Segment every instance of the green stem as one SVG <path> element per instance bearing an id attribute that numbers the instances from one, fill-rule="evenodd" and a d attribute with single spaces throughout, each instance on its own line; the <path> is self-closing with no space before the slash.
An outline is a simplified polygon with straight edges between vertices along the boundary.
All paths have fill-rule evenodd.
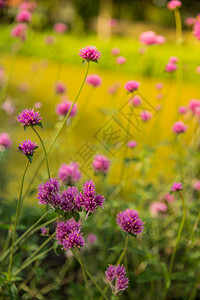
<path id="1" fill-rule="evenodd" d="M 116 264 L 117 265 L 121 263 L 122 259 L 123 259 L 125 254 L 126 254 L 128 243 L 128 237 L 129 237 L 127 233 L 125 240 L 124 250 L 122 252 Z"/>
<path id="2" fill-rule="evenodd" d="M 176 27 L 176 40 L 177 44 L 182 43 L 182 24 L 181 20 L 180 11 L 177 9 L 175 9 L 174 12 Z"/>
<path id="3" fill-rule="evenodd" d="M 12 265 L 13 259 L 14 245 L 16 232 L 17 226 L 19 215 L 22 198 L 22 196 L 24 181 L 25 177 L 29 164 L 29 160 L 27 160 L 27 162 L 22 178 L 20 192 L 19 199 L 18 201 L 16 215 L 15 219 L 14 230 L 12 240 L 11 250 L 10 257 L 9 265 L 8 270 L 8 281 L 10 278 Z"/>
<path id="4" fill-rule="evenodd" d="M 188 299 L 189 300 L 195 300 L 196 298 L 196 293 L 197 293 L 196 289 L 198 288 L 200 281 L 200 272 L 199 275 L 198 274 L 197 279 L 194 287 Z"/>
<path id="5" fill-rule="evenodd" d="M 38 137 L 42 145 L 44 152 L 46 162 L 48 175 L 49 179 L 51 177 L 50 174 L 50 172 L 48 160 L 46 151 L 43 141 L 41 137 L 34 127 L 32 125 L 31 127 Z"/>

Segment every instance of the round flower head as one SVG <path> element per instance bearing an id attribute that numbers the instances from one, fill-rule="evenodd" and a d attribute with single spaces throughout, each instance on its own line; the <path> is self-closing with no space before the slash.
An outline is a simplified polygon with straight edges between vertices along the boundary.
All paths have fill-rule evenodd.
<path id="1" fill-rule="evenodd" d="M 159 90 L 163 89 L 163 83 L 157 83 L 155 87 L 156 87 L 157 90 Z"/>
<path id="2" fill-rule="evenodd" d="M 115 27 L 117 24 L 117 20 L 115 19 L 110 19 L 108 23 L 111 28 Z"/>
<path id="3" fill-rule="evenodd" d="M 116 220 L 118 225 L 122 230 L 135 236 L 138 234 L 142 233 L 142 232 L 144 228 L 144 224 L 141 219 L 140 220 L 139 214 L 137 211 L 130 209 L 126 209 L 126 210 L 121 212 L 117 215 Z"/>
<path id="4" fill-rule="evenodd" d="M 22 23 L 24 22 L 29 23 L 31 20 L 31 13 L 29 11 L 23 10 L 24 11 L 20 11 L 19 14 L 18 14 L 16 19 L 18 22 L 22 22 Z"/>
<path id="5" fill-rule="evenodd" d="M 146 31 L 141 34 L 139 38 L 141 43 L 148 46 L 157 44 L 158 45 L 165 43 L 166 41 L 165 37 L 164 37 L 160 35 L 156 35 L 156 33 L 152 31 Z"/>
<path id="6" fill-rule="evenodd" d="M 200 191 L 200 180 L 197 180 L 193 182 L 193 187 L 195 190 Z"/>
<path id="7" fill-rule="evenodd" d="M 54 44 L 54 37 L 49 35 L 50 36 L 46 36 L 44 39 L 44 41 L 46 45 L 50 45 Z"/>
<path id="8" fill-rule="evenodd" d="M 40 227 L 41 233 L 41 234 L 45 236 L 45 234 L 46 236 L 48 232 L 46 227 L 42 227 L 41 229 Z"/>
<path id="9" fill-rule="evenodd" d="M 74 102 L 72 102 L 68 100 L 64 100 L 56 106 L 56 111 L 57 115 L 59 115 L 66 116 L 68 113 L 73 103 Z M 69 117 L 71 117 L 71 118 L 75 116 L 76 115 L 78 106 L 77 103 L 75 103 L 70 112 Z"/>
<path id="10" fill-rule="evenodd" d="M 195 19 L 191 17 L 189 17 L 185 19 L 185 25 L 188 27 L 190 27 L 194 25 L 195 21 Z"/>
<path id="11" fill-rule="evenodd" d="M 112 290 L 116 296 L 119 296 L 123 290 L 124 291 L 127 287 L 128 288 L 129 279 L 128 278 L 126 275 L 126 271 L 125 267 L 118 265 L 117 266 L 113 265 L 109 265 L 105 273 L 106 277 L 109 282 L 110 286 L 111 286 Z"/>
<path id="12" fill-rule="evenodd" d="M 174 56 L 173 56 L 169 58 L 169 62 L 173 64 L 174 64 L 178 63 L 178 59 L 179 61 L 178 57 Z"/>
<path id="13" fill-rule="evenodd" d="M 60 34 L 64 33 L 67 29 L 67 25 L 63 23 L 56 23 L 53 28 L 55 32 Z"/>
<path id="14" fill-rule="evenodd" d="M 136 147 L 137 146 L 137 142 L 135 141 L 129 141 L 127 144 L 128 148 L 131 148 L 132 149 Z"/>
<path id="15" fill-rule="evenodd" d="M 178 68 L 176 64 L 170 62 L 166 65 L 165 70 L 166 72 L 171 73 L 177 70 L 177 68 Z"/>
<path id="16" fill-rule="evenodd" d="M 166 42 L 166 38 L 165 37 L 161 35 L 157 35 L 156 38 L 156 42 L 154 42 L 158 45 L 164 44 Z"/>
<path id="17" fill-rule="evenodd" d="M 142 102 L 142 100 L 140 96 L 136 95 L 129 100 L 130 105 L 134 106 L 135 107 L 140 106 Z"/>
<path id="18" fill-rule="evenodd" d="M 183 189 L 182 183 L 174 183 L 171 188 L 171 190 L 172 192 L 179 191 Z"/>
<path id="19" fill-rule="evenodd" d="M 21 3 L 19 7 L 21 9 L 19 10 L 34 11 L 37 6 L 37 3 L 35 2 L 29 2 L 25 1 Z"/>
<path id="20" fill-rule="evenodd" d="M 78 247 L 79 248 L 85 245 L 84 238 L 83 240 L 82 234 L 84 234 L 79 232 L 81 231 L 74 231 L 70 233 L 69 233 L 65 239 L 63 241 L 63 249 L 68 250 L 66 249 L 71 249 L 75 247 Z"/>
<path id="21" fill-rule="evenodd" d="M 124 88 L 129 92 L 133 92 L 139 88 L 140 84 L 139 82 L 132 80 L 133 81 L 129 81 L 125 83 Z"/>
<path id="22" fill-rule="evenodd" d="M 152 118 L 152 114 L 148 111 L 142 111 L 140 114 L 140 116 L 143 122 L 146 122 Z"/>
<path id="23" fill-rule="evenodd" d="M 60 81 L 56 83 L 55 88 L 55 92 L 58 94 L 62 94 L 66 92 L 66 88 L 65 84 Z"/>
<path id="24" fill-rule="evenodd" d="M 18 115 L 16 118 L 18 122 L 20 122 L 23 127 L 32 126 L 41 125 L 42 116 L 41 118 L 39 112 L 35 112 L 33 107 L 33 109 L 26 109 L 20 113 Z"/>
<path id="25" fill-rule="evenodd" d="M 22 141 L 20 145 L 19 143 L 18 149 L 20 153 L 24 154 L 28 158 L 30 162 L 32 162 L 32 158 L 34 153 L 35 153 L 35 149 L 39 148 L 38 147 L 38 145 L 34 142 L 33 142 L 30 140 L 24 140 L 26 141 Z"/>
<path id="26" fill-rule="evenodd" d="M 57 206 L 60 202 L 60 197 L 58 193 L 60 188 L 60 185 L 57 179 L 55 178 L 51 178 L 45 182 L 40 184 L 37 188 L 38 192 L 37 197 L 38 201 L 39 199 L 38 203 L 44 205 L 49 204 L 53 206 Z"/>
<path id="27" fill-rule="evenodd" d="M 40 102 L 36 102 L 33 104 L 34 108 L 38 109 L 42 107 L 42 103 Z"/>
<path id="28" fill-rule="evenodd" d="M 89 235 L 88 233 L 87 240 L 87 244 L 90 245 L 96 244 L 97 240 L 97 236 L 95 234 L 91 233 Z"/>
<path id="29" fill-rule="evenodd" d="M 12 115 L 15 111 L 15 107 L 12 100 L 8 98 L 3 102 L 2 106 L 2 110 L 6 112 L 8 115 Z"/>
<path id="30" fill-rule="evenodd" d="M 200 67 L 199 65 L 196 69 L 196 73 L 199 74 L 200 74 Z"/>
<path id="31" fill-rule="evenodd" d="M 9 134 L 5 132 L 1 132 L 3 133 L 0 133 L 0 150 L 3 150 L 11 147 L 12 143 L 11 139 Z"/>
<path id="32" fill-rule="evenodd" d="M 177 134 L 184 133 L 188 128 L 189 127 L 182 122 L 183 121 L 177 121 L 179 122 L 175 122 L 172 128 L 172 131 Z"/>
<path id="33" fill-rule="evenodd" d="M 102 81 L 101 77 L 100 76 L 96 74 L 91 74 L 93 75 L 88 75 L 86 79 L 86 83 L 89 85 L 94 86 L 92 87 L 97 87 L 101 85 Z"/>
<path id="34" fill-rule="evenodd" d="M 120 65 L 127 63 L 126 62 L 126 58 L 122 56 L 120 56 L 116 59 L 116 63 Z"/>
<path id="35" fill-rule="evenodd" d="M 170 195 L 168 192 L 163 198 L 163 200 L 167 201 L 169 203 L 173 203 L 174 201 L 174 195 Z"/>
<path id="36" fill-rule="evenodd" d="M 193 34 L 199 41 L 200 39 L 200 19 L 199 19 L 195 21 L 193 29 Z"/>
<path id="37" fill-rule="evenodd" d="M 70 185 L 76 183 L 74 182 L 78 182 L 81 178 L 81 173 L 79 169 L 79 165 L 77 163 L 73 162 L 69 163 L 71 164 L 62 164 L 58 172 L 58 177 L 62 184 Z"/>
<path id="38" fill-rule="evenodd" d="M 181 7 L 182 3 L 181 1 L 175 0 L 171 0 L 173 1 L 169 1 L 167 5 L 168 9 L 170 10 L 174 10 Z"/>
<path id="39" fill-rule="evenodd" d="M 191 99 L 188 104 L 189 109 L 195 114 L 196 109 L 200 108 L 200 100 L 196 99 Z"/>
<path id="40" fill-rule="evenodd" d="M 77 211 L 81 208 L 80 207 L 79 203 L 77 203 L 77 200 L 79 196 L 79 193 L 78 188 L 73 186 L 74 187 L 69 187 L 65 190 L 62 192 L 61 197 L 61 201 L 60 206 L 63 211 L 72 213 Z"/>
<path id="41" fill-rule="evenodd" d="M 159 213 L 163 213 L 167 211 L 167 205 L 165 203 L 161 202 L 153 202 L 150 207 L 150 211 L 152 216 L 158 216 Z"/>
<path id="42" fill-rule="evenodd" d="M 185 114 L 187 112 L 187 108 L 184 106 L 180 106 L 178 109 L 179 114 Z"/>
<path id="43" fill-rule="evenodd" d="M 107 174 L 110 166 L 110 160 L 106 157 L 100 154 L 99 154 L 95 156 L 93 160 L 93 168 L 96 173 L 98 173 Z"/>
<path id="44" fill-rule="evenodd" d="M 111 49 L 111 54 L 115 56 L 120 54 L 120 49 L 118 47 L 114 47 L 116 48 Z"/>
<path id="45" fill-rule="evenodd" d="M 27 24 L 19 23 L 21 24 L 18 24 L 12 29 L 11 34 L 12 37 L 21 39 L 21 41 L 25 41 L 26 40 L 27 32 L 27 28 L 28 30 Z"/>
<path id="46" fill-rule="evenodd" d="M 99 58 L 100 60 L 101 54 L 97 49 L 96 47 L 92 46 L 86 46 L 88 47 L 83 47 L 85 48 L 80 49 L 78 55 L 80 55 L 83 59 L 84 60 L 89 61 L 98 62 Z"/>

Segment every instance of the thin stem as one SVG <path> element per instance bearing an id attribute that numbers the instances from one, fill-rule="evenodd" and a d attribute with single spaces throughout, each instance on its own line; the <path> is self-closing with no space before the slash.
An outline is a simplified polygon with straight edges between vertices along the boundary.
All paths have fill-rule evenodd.
<path id="1" fill-rule="evenodd" d="M 200 281 L 200 272 L 199 274 L 196 281 L 195 285 L 188 299 L 189 300 L 194 300 L 196 297 L 196 293 L 197 293 L 196 289 L 198 288 Z"/>
<path id="2" fill-rule="evenodd" d="M 51 177 L 50 174 L 50 172 L 48 160 L 46 151 L 43 141 L 41 137 L 34 127 L 32 125 L 31 127 L 38 137 L 42 145 L 44 152 L 46 162 L 48 175 L 49 179 Z"/>
<path id="3" fill-rule="evenodd" d="M 12 240 L 11 250 L 10 257 L 9 265 L 8 270 L 8 281 L 10 278 L 12 265 L 13 259 L 14 245 L 16 232 L 17 226 L 19 215 L 21 203 L 22 197 L 23 188 L 25 176 L 29 165 L 29 160 L 27 160 L 27 162 L 22 178 L 20 191 L 19 198 L 17 206 L 16 216 L 15 219 L 14 230 Z"/>
<path id="4" fill-rule="evenodd" d="M 174 12 L 176 27 L 176 40 L 177 44 L 182 43 L 182 24 L 181 20 L 180 11 L 177 9 L 175 9 Z"/>
<path id="5" fill-rule="evenodd" d="M 124 250 L 122 252 L 118 260 L 116 265 L 120 264 L 122 260 L 123 259 L 125 254 L 126 254 L 128 243 L 128 237 L 129 237 L 127 233 L 125 240 Z"/>

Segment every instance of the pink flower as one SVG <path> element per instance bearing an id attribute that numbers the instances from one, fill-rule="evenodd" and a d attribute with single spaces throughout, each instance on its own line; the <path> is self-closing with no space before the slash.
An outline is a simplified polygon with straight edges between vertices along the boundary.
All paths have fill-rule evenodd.
<path id="1" fill-rule="evenodd" d="M 159 90 L 163 89 L 163 83 L 157 83 L 156 85 L 156 89 Z"/>
<path id="2" fill-rule="evenodd" d="M 179 121 L 175 122 L 172 128 L 172 131 L 177 134 L 184 133 L 188 128 L 187 124 L 186 126 L 182 121 Z"/>
<path id="3" fill-rule="evenodd" d="M 127 144 L 128 148 L 135 148 L 137 146 L 137 142 L 135 141 L 129 141 Z"/>
<path id="4" fill-rule="evenodd" d="M 117 47 L 113 47 L 115 48 L 111 49 L 111 54 L 115 56 L 115 55 L 119 55 L 120 53 L 120 49 Z"/>
<path id="5" fill-rule="evenodd" d="M 86 241 L 87 244 L 91 245 L 96 244 L 97 240 L 97 236 L 95 234 L 89 233 L 91 234 L 88 234 Z"/>
<path id="6" fill-rule="evenodd" d="M 160 45 L 165 43 L 166 42 L 166 38 L 165 37 L 161 35 L 157 35 L 156 37 L 156 41 L 155 44 Z"/>
<path id="7" fill-rule="evenodd" d="M 58 177 L 62 184 L 68 184 L 66 185 L 72 184 L 79 181 L 81 178 L 81 173 L 79 169 L 79 165 L 77 163 L 73 162 L 69 163 L 71 164 L 62 164 L 58 172 Z"/>
<path id="8" fill-rule="evenodd" d="M 120 83 L 118 82 L 115 83 L 111 86 L 108 88 L 108 94 L 113 95 L 117 93 L 117 91 L 120 87 Z"/>
<path id="9" fill-rule="evenodd" d="M 152 215 L 153 216 L 158 216 L 159 213 L 163 213 L 167 211 L 167 205 L 165 203 L 161 202 L 153 202 L 150 207 L 150 212 Z"/>
<path id="10" fill-rule="evenodd" d="M 142 101 L 140 96 L 139 95 L 135 95 L 134 97 L 130 99 L 129 103 L 131 104 L 129 105 L 132 105 L 136 107 L 141 105 Z"/>
<path id="11" fill-rule="evenodd" d="M 115 27 L 117 24 L 117 20 L 115 19 L 111 19 L 110 21 L 109 19 L 109 24 L 111 28 Z"/>
<path id="12" fill-rule="evenodd" d="M 22 39 L 20 40 L 25 41 L 27 33 L 27 30 L 28 28 L 26 24 L 21 23 L 19 24 L 18 24 L 13 28 L 11 32 L 11 36 L 17 38 Z"/>
<path id="13" fill-rule="evenodd" d="M 139 38 L 141 43 L 149 46 L 150 45 L 156 44 L 156 40 L 157 36 L 155 33 L 156 32 L 150 31 L 145 31 L 147 32 L 143 32 L 140 36 Z"/>
<path id="14" fill-rule="evenodd" d="M 2 110 L 6 112 L 8 115 L 12 115 L 15 111 L 15 107 L 12 100 L 8 98 L 2 103 Z"/>
<path id="15" fill-rule="evenodd" d="M 189 17 L 185 19 L 185 25 L 189 27 L 190 27 L 195 23 L 195 19 L 191 17 Z"/>
<path id="16" fill-rule="evenodd" d="M 66 92 L 66 87 L 64 83 L 60 81 L 59 80 L 56 84 L 55 88 L 55 92 L 58 94 L 62 94 Z"/>
<path id="17" fill-rule="evenodd" d="M 169 10 L 174 10 L 181 7 L 182 3 L 181 1 L 175 0 L 171 0 L 173 1 L 168 2 L 167 6 Z"/>
<path id="18" fill-rule="evenodd" d="M 174 195 L 172 194 L 171 196 L 168 192 L 164 197 L 163 200 L 165 200 L 169 203 L 173 203 L 174 201 Z"/>
<path id="19" fill-rule="evenodd" d="M 67 28 L 67 25 L 63 23 L 56 23 L 53 28 L 55 32 L 61 34 L 65 32 L 66 32 Z"/>
<path id="20" fill-rule="evenodd" d="M 66 116 L 68 113 L 72 105 L 72 102 L 67 100 L 64 100 L 56 106 L 56 111 L 57 115 L 59 115 Z M 72 109 L 69 115 L 69 117 L 74 117 L 76 115 L 77 111 L 77 107 L 78 107 L 76 103 L 75 104 Z"/>
<path id="21" fill-rule="evenodd" d="M 23 93 L 27 93 L 28 92 L 30 88 L 29 83 L 25 82 L 21 82 L 19 86 L 19 91 Z"/>
<path id="22" fill-rule="evenodd" d="M 96 47 L 92 46 L 87 46 L 85 47 L 80 49 L 78 55 L 82 57 L 83 59 L 84 60 L 89 61 L 98 62 L 98 61 L 101 57 L 101 53 L 98 51 Z"/>
<path id="23" fill-rule="evenodd" d="M 169 58 L 169 62 L 173 64 L 174 64 L 178 63 L 178 59 L 179 61 L 178 57 L 174 56 L 172 56 Z"/>
<path id="24" fill-rule="evenodd" d="M 193 182 L 193 187 L 195 190 L 200 191 L 200 180 L 197 180 Z"/>
<path id="25" fill-rule="evenodd" d="M 200 39 L 200 19 L 199 19 L 195 21 L 193 30 L 193 34 L 199 41 Z"/>
<path id="26" fill-rule="evenodd" d="M 42 103 L 40 102 L 36 102 L 33 104 L 34 108 L 38 109 L 42 107 Z"/>
<path id="27" fill-rule="evenodd" d="M 16 19 L 18 22 L 22 22 L 23 24 L 23 22 L 28 23 L 32 20 L 31 19 L 32 16 L 30 12 L 26 10 L 22 10 L 24 11 L 20 11 L 16 18 Z"/>
<path id="28" fill-rule="evenodd" d="M 145 110 L 141 112 L 140 115 L 141 119 L 145 122 L 146 122 L 152 118 L 152 114 L 148 111 L 145 111 Z"/>
<path id="29" fill-rule="evenodd" d="M 1 150 L 5 148 L 6 150 L 6 148 L 10 148 L 12 144 L 12 142 L 9 134 L 5 132 L 2 132 L 0 135 L 0 148 Z"/>
<path id="30" fill-rule="evenodd" d="M 47 45 L 52 45 L 54 42 L 54 37 L 52 36 L 46 36 L 44 40 Z"/>
<path id="31" fill-rule="evenodd" d="M 140 55 L 141 53 L 141 55 L 144 54 L 146 52 L 146 48 L 144 47 L 140 47 L 138 51 Z"/>
<path id="32" fill-rule="evenodd" d="M 106 157 L 100 154 L 99 154 L 95 156 L 93 160 L 93 167 L 95 172 L 98 173 L 107 174 L 110 166 L 110 160 Z"/>
<path id="33" fill-rule="evenodd" d="M 162 93 L 158 93 L 156 96 L 156 97 L 157 100 L 161 100 L 163 98 L 163 94 Z"/>
<path id="34" fill-rule="evenodd" d="M 176 182 L 172 185 L 171 190 L 173 192 L 175 192 L 183 189 L 182 183 L 180 182 L 181 183 L 176 183 Z"/>
<path id="35" fill-rule="evenodd" d="M 126 58 L 122 56 L 120 56 L 116 59 L 116 63 L 120 65 L 127 63 L 126 62 Z"/>
<path id="36" fill-rule="evenodd" d="M 160 104 L 159 104 L 155 107 L 156 111 L 160 111 L 162 109 L 162 105 Z"/>
<path id="37" fill-rule="evenodd" d="M 199 65 L 196 69 L 196 73 L 199 74 L 200 74 L 200 67 Z"/>
<path id="38" fill-rule="evenodd" d="M 181 106 L 178 108 L 178 112 L 181 114 L 185 114 L 187 112 L 187 108 L 185 106 Z"/>
<path id="39" fill-rule="evenodd" d="M 102 81 L 101 77 L 100 76 L 96 74 L 91 74 L 93 75 L 88 75 L 86 79 L 87 84 L 93 86 L 93 87 L 97 87 L 101 85 Z"/>
<path id="40" fill-rule="evenodd" d="M 21 3 L 19 8 L 21 9 L 19 10 L 34 11 L 37 6 L 37 3 L 35 2 L 28 2 L 24 1 L 26 2 Z"/>
<path id="41" fill-rule="evenodd" d="M 199 108 L 200 108 L 200 100 L 196 99 L 191 99 L 188 104 L 189 109 L 194 113 L 195 113 L 196 109 Z"/>
<path id="42" fill-rule="evenodd" d="M 125 89 L 129 92 L 133 92 L 139 88 L 140 84 L 139 82 L 132 80 L 127 82 L 126 82 L 124 86 Z"/>
<path id="43" fill-rule="evenodd" d="M 165 68 L 166 72 L 172 73 L 173 72 L 176 70 L 177 70 L 177 65 L 173 64 L 175 63 L 170 63 L 170 61 L 166 66 Z"/>

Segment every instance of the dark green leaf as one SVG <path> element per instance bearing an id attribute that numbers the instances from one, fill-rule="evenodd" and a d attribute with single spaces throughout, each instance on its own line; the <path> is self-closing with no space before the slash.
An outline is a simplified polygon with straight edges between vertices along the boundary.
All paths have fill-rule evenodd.
<path id="1" fill-rule="evenodd" d="M 31 164 L 32 162 L 33 154 L 29 155 L 26 155 L 26 156 Z"/>
<path id="2" fill-rule="evenodd" d="M 163 274 L 158 272 L 152 271 L 145 271 L 138 277 L 137 282 L 142 283 L 155 281 L 163 279 Z"/>
<path id="3" fill-rule="evenodd" d="M 80 216 L 78 212 L 74 213 L 72 215 L 74 218 L 76 222 L 78 222 L 80 218 Z"/>

